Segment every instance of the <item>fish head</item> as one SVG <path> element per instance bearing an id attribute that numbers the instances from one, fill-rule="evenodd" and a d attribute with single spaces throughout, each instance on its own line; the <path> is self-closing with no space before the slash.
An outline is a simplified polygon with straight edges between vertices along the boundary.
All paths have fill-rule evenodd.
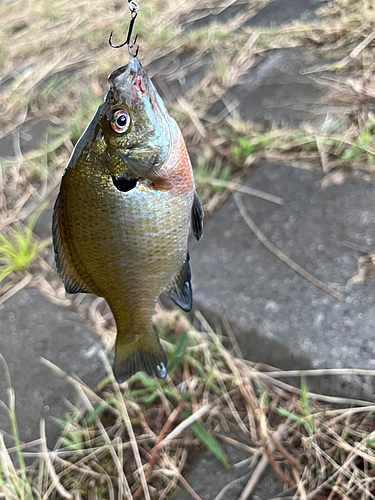
<path id="1" fill-rule="evenodd" d="M 111 153 L 120 152 L 122 156 L 141 160 L 155 166 L 160 165 L 166 158 L 170 149 L 172 120 L 169 115 L 162 100 L 158 94 L 146 71 L 135 56 L 133 56 L 129 64 L 116 70 L 109 75 L 110 89 L 106 96 L 105 101 L 107 108 L 101 120 L 102 129 L 108 149 Z"/>
<path id="2" fill-rule="evenodd" d="M 109 90 L 88 126 L 77 143 L 65 171 L 75 168 L 89 169 L 92 174 L 104 177 L 117 175 L 142 178 L 142 175 L 132 175 L 130 165 L 140 165 L 136 172 L 144 172 L 148 167 L 152 168 L 157 167 L 165 161 L 171 147 L 174 121 L 169 115 L 161 98 L 158 94 L 146 71 L 139 62 L 136 56 L 132 56 L 130 63 L 125 66 L 119 68 L 109 75 Z M 95 165 L 95 170 L 89 166 Z"/>

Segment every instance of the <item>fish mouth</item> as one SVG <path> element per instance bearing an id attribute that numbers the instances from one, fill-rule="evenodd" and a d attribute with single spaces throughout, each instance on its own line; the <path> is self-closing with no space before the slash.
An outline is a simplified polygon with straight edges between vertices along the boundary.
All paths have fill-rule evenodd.
<path id="1" fill-rule="evenodd" d="M 111 83 L 115 83 L 114 81 L 120 76 L 127 72 L 129 76 L 131 76 L 137 74 L 141 74 L 142 76 L 146 74 L 146 72 L 144 69 L 136 56 L 132 56 L 131 60 L 130 61 L 127 65 L 121 67 L 113 71 L 108 77 L 109 82 Z"/>
<path id="2" fill-rule="evenodd" d="M 136 73 L 140 72 L 143 68 L 138 59 L 137 56 L 132 55 L 131 61 L 129 62 L 128 66 L 132 72 Z"/>
<path id="3" fill-rule="evenodd" d="M 150 101 L 154 101 L 151 81 L 150 83 L 146 70 L 144 69 L 136 56 L 132 56 L 130 62 L 125 66 L 119 68 L 111 73 L 108 78 L 110 84 L 110 88 L 116 89 L 129 89 L 130 94 L 135 101 L 139 100 L 146 95 L 150 97 Z"/>

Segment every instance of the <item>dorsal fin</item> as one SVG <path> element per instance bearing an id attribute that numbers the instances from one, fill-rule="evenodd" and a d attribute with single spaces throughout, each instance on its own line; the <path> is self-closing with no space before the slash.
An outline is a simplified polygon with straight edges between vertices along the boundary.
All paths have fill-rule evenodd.
<path id="1" fill-rule="evenodd" d="M 59 195 L 56 200 L 53 213 L 52 223 L 53 243 L 55 255 L 55 259 L 57 270 L 65 286 L 66 291 L 71 294 L 78 293 L 91 293 L 91 291 L 79 275 L 75 268 L 70 265 L 67 260 L 64 251 L 61 238 L 61 233 L 59 219 Z"/>
<path id="2" fill-rule="evenodd" d="M 190 281 L 191 279 L 191 274 L 189 262 L 190 258 L 187 252 L 187 257 L 179 272 L 171 282 L 167 288 L 166 292 L 174 303 L 180 307 L 183 311 L 188 312 L 192 309 L 192 290 Z"/>
<path id="3" fill-rule="evenodd" d="M 198 242 L 203 235 L 203 225 L 204 211 L 198 196 L 195 191 L 191 215 L 191 223 L 193 234 Z"/>

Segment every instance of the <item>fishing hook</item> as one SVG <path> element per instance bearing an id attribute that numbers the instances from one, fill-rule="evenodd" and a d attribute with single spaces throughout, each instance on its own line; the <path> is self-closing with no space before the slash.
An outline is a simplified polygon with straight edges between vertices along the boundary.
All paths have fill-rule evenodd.
<path id="1" fill-rule="evenodd" d="M 137 40 L 138 34 L 136 34 L 133 42 L 131 45 L 131 37 L 133 29 L 134 23 L 138 13 L 139 7 L 138 3 L 134 0 L 128 0 L 128 6 L 131 13 L 131 18 L 128 31 L 127 38 L 123 44 L 117 46 L 112 44 L 112 38 L 113 30 L 111 33 L 108 40 L 109 43 L 112 48 L 120 48 L 128 44 L 128 49 L 131 56 L 137 57 L 139 46 L 137 46 L 135 54 L 132 54 L 131 50 L 135 45 Z"/>

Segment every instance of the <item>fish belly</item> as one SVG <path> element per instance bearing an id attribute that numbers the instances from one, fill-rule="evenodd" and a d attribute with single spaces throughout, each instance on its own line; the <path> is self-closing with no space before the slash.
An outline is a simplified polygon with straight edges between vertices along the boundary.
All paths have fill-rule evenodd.
<path id="1" fill-rule="evenodd" d="M 121 192 L 116 189 L 111 180 L 99 178 L 85 185 L 77 179 L 71 179 L 71 184 L 75 186 L 73 196 L 67 197 L 63 206 L 68 207 L 67 214 L 71 244 L 75 255 L 91 280 L 91 290 L 106 299 L 114 315 L 119 335 L 128 335 L 140 334 L 149 330 L 156 300 L 180 269 L 186 258 L 190 216 L 194 191 L 177 195 L 167 191 L 154 190 L 139 183 L 131 191 Z"/>

